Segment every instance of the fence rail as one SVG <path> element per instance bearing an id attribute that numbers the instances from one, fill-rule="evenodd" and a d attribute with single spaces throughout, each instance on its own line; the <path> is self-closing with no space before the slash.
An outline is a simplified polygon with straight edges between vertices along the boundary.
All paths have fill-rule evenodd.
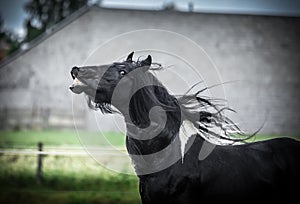
<path id="1" fill-rule="evenodd" d="M 118 156 L 121 154 L 120 153 L 128 155 L 127 151 L 123 148 L 110 148 L 102 147 L 104 148 L 94 147 L 88 147 L 88 151 L 82 147 L 76 147 L 68 148 L 71 150 L 64 150 L 64 148 L 59 148 L 49 147 L 47 151 L 44 150 L 44 147 L 42 143 L 38 143 L 37 145 L 37 149 L 29 148 L 25 149 L 24 147 L 18 148 L 20 149 L 12 148 L 0 148 L 0 155 L 36 155 L 37 157 L 37 164 L 36 177 L 37 183 L 42 183 L 43 177 L 43 157 L 47 155 L 64 156 L 70 157 L 73 156 L 87 157 L 91 156 L 95 156 L 114 155 Z"/>
<path id="2" fill-rule="evenodd" d="M 80 151 L 43 151 L 21 150 L 0 150 L 0 153 L 4 154 L 23 155 L 52 155 L 71 156 L 89 156 L 89 154 L 88 152 L 84 150 Z M 99 152 L 94 152 L 93 150 L 93 155 L 100 155 L 109 154 L 114 155 L 112 154 L 118 155 L 117 153 L 113 153 L 113 152 L 112 148 L 111 150 L 99 150 Z M 121 152 L 125 153 L 127 152 L 123 151 Z"/>

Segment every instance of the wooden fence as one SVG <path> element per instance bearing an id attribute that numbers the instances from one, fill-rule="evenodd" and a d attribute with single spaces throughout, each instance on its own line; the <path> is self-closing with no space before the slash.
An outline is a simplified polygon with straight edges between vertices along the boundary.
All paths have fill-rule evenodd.
<path id="1" fill-rule="evenodd" d="M 58 147 L 52 148 L 47 148 L 47 151 L 44 150 L 44 145 L 40 141 L 37 145 L 37 149 L 20 148 L 5 148 L 0 149 L 0 154 L 11 155 L 36 155 L 37 157 L 37 162 L 36 177 L 37 183 L 41 183 L 43 179 L 43 156 L 48 155 L 66 156 L 69 157 L 71 156 L 90 157 L 90 154 L 82 147 L 72 147 L 65 148 L 56 148 Z M 113 152 L 117 151 L 121 151 L 125 153 L 127 153 L 126 149 L 119 148 L 108 148 L 104 147 L 100 148 L 99 147 L 95 147 L 93 148 L 89 148 L 89 150 L 93 150 L 93 156 L 102 156 L 106 154 L 113 155 L 119 155 Z"/>

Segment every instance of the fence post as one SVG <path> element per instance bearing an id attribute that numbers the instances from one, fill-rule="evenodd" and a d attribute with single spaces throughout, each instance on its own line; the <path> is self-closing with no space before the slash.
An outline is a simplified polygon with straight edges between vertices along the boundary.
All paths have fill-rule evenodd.
<path id="1" fill-rule="evenodd" d="M 38 155 L 38 160 L 37 171 L 36 180 L 37 178 L 37 182 L 39 185 L 42 181 L 42 158 L 43 156 L 40 152 Z M 43 145 L 40 141 L 38 144 L 38 151 L 41 152 L 42 152 L 43 149 Z"/>

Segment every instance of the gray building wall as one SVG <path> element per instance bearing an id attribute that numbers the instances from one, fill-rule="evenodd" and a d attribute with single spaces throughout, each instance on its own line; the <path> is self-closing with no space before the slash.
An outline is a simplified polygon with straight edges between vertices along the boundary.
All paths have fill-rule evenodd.
<path id="1" fill-rule="evenodd" d="M 162 29 L 176 32 L 189 38 L 201 46 L 212 59 L 219 71 L 223 81 L 236 81 L 223 86 L 225 90 L 225 95 L 229 105 L 238 111 L 238 115 L 232 115 L 234 119 L 241 121 L 241 126 L 248 131 L 255 131 L 264 123 L 261 133 L 276 134 L 300 134 L 299 102 L 300 96 L 298 88 L 300 84 L 299 77 L 300 61 L 299 54 L 300 18 L 229 15 L 221 15 L 177 12 L 171 11 L 158 11 L 154 12 L 146 11 L 115 10 L 92 7 L 77 18 L 46 38 L 35 46 L 12 60 L 7 61 L 0 67 L 0 105 L 2 121 L 2 128 L 11 127 L 19 125 L 30 128 L 35 126 L 61 128 L 74 128 L 73 118 L 77 127 L 92 130 L 124 130 L 121 116 L 103 116 L 88 110 L 82 96 L 75 96 L 67 89 L 71 82 L 70 69 L 75 65 L 81 65 L 88 59 L 88 63 L 108 63 L 115 56 L 112 52 L 101 55 L 98 60 L 96 56 L 89 57 L 101 44 L 117 35 L 139 29 Z M 131 52 L 134 43 L 148 43 L 153 46 L 156 42 L 148 42 L 144 39 L 129 39 L 118 46 L 125 47 Z M 174 77 L 162 74 L 162 80 L 173 87 L 175 92 L 180 91 L 182 94 L 182 85 L 171 82 Z M 179 68 L 180 63 L 167 61 L 169 59 L 157 58 L 158 62 L 167 65 L 171 63 Z M 181 76 L 193 82 L 193 76 L 183 72 Z M 176 44 L 176 42 L 170 42 L 166 39 L 166 46 Z M 113 47 L 117 51 L 119 47 Z M 157 41 L 161 43 L 161 39 Z"/>

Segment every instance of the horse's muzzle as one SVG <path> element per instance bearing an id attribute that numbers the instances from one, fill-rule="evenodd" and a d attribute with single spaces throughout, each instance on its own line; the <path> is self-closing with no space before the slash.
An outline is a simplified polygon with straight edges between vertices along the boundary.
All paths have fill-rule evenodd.
<path id="1" fill-rule="evenodd" d="M 86 85 L 76 78 L 75 78 L 72 84 L 72 85 L 69 86 L 69 89 L 74 93 L 79 94 L 83 92 L 85 87 L 86 87 Z"/>

